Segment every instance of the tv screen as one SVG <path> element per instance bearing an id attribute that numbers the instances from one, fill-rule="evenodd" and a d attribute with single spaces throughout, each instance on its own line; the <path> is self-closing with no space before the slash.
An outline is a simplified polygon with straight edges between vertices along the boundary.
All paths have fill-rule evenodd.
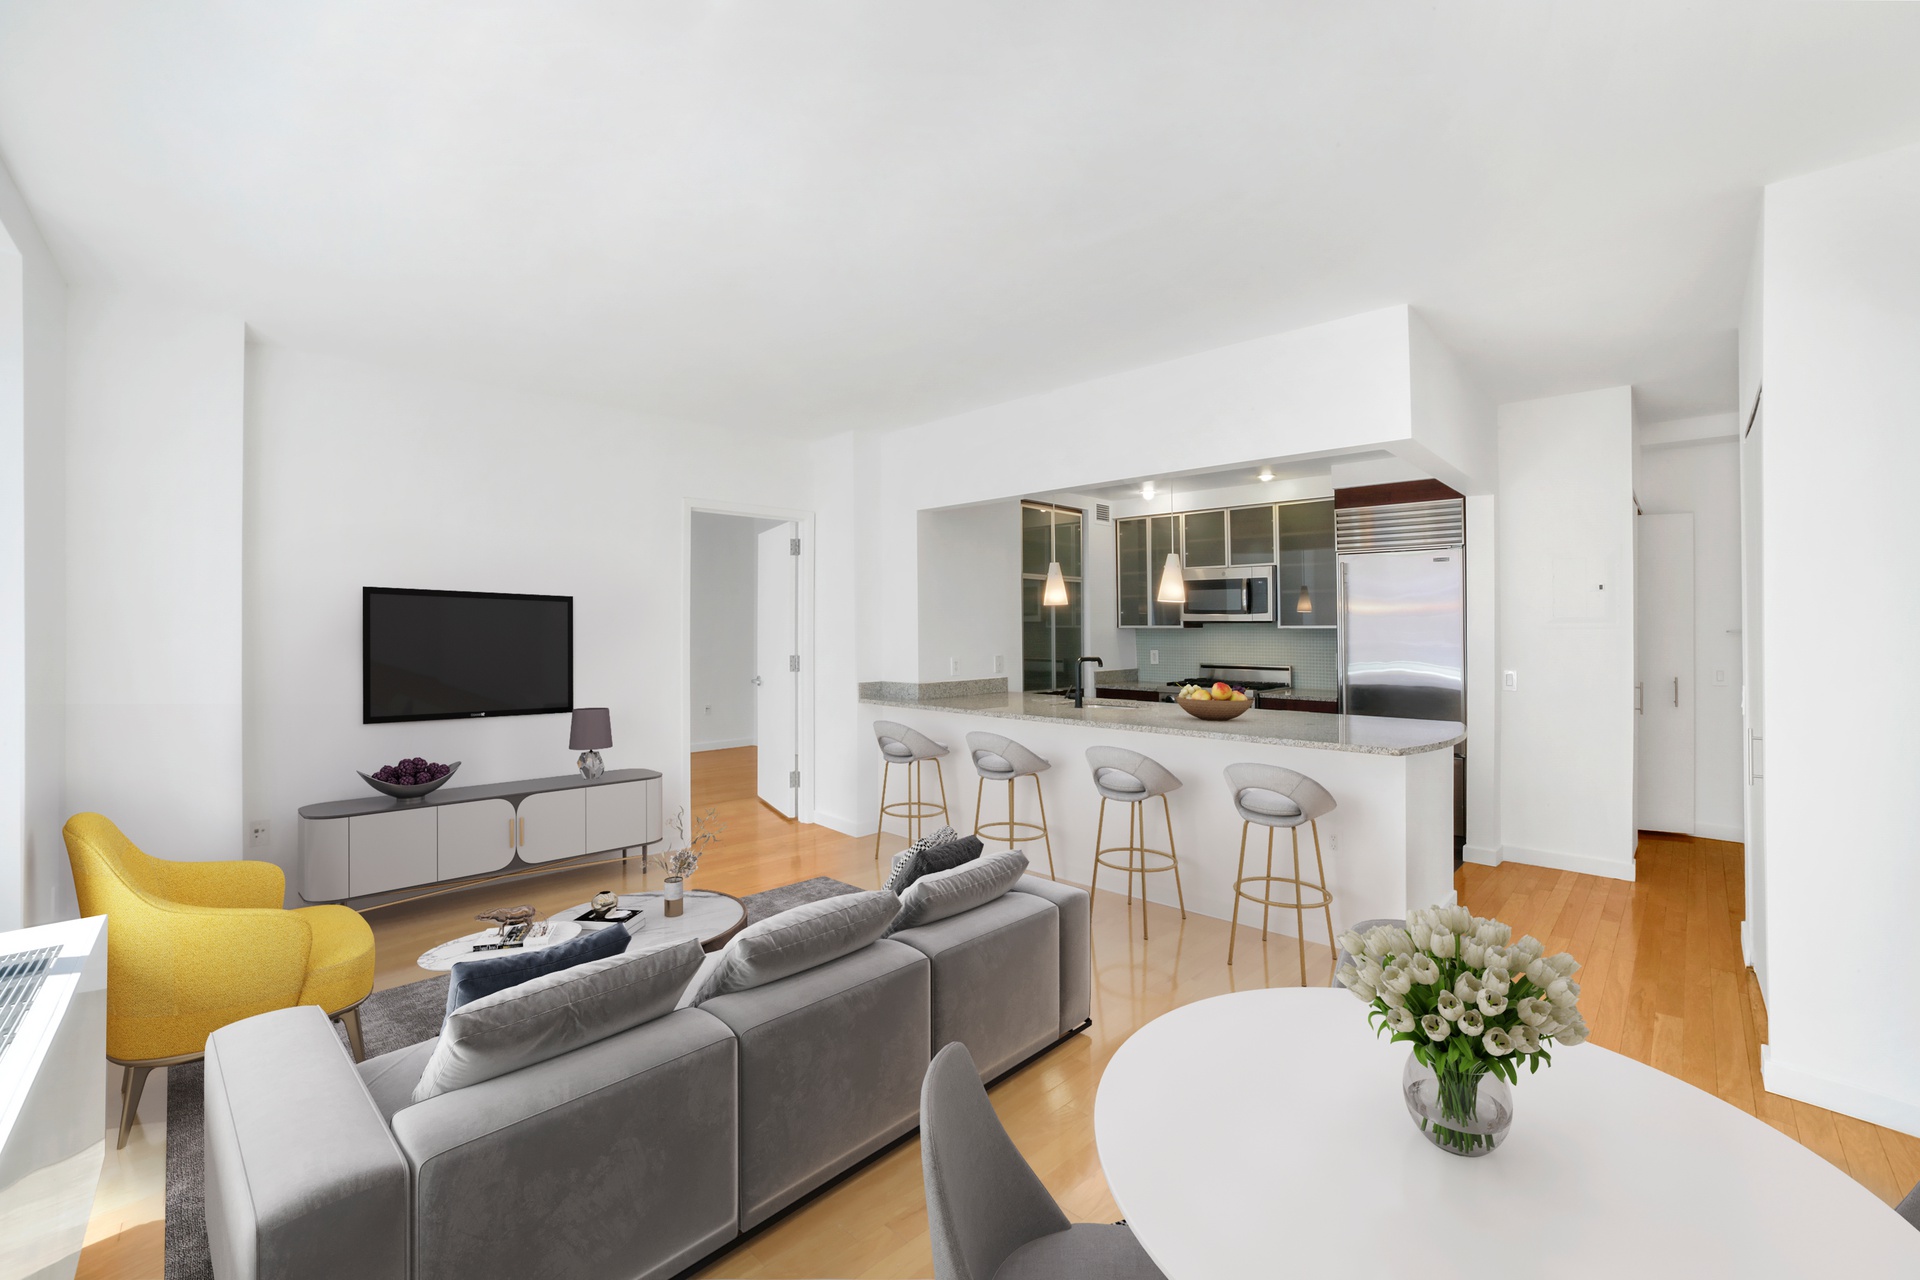
<path id="1" fill-rule="evenodd" d="M 572 708 L 572 597 L 366 587 L 363 591 L 363 723 L 569 712 Z"/>

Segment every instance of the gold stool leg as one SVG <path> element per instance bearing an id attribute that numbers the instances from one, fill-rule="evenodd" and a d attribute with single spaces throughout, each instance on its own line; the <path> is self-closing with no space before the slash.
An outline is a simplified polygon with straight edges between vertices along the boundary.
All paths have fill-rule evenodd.
<path id="1" fill-rule="evenodd" d="M 921 825 L 921 820 L 918 816 L 920 795 L 923 791 L 923 773 L 920 761 L 913 761 L 908 766 L 909 811 L 912 816 L 907 819 L 909 844 L 917 842 L 923 833 Z"/>
<path id="2" fill-rule="evenodd" d="M 883 773 L 882 788 L 880 793 L 874 854 L 876 872 L 879 867 L 880 849 L 884 828 L 886 797 L 890 773 L 891 762 L 883 760 Z"/>
<path id="3" fill-rule="evenodd" d="M 146 1080 L 152 1068 L 144 1065 L 133 1065 L 125 1068 L 126 1074 L 123 1080 L 126 1088 L 118 1130 L 116 1149 L 124 1149 L 139 1104 Z"/>
<path id="4" fill-rule="evenodd" d="M 981 801 L 984 785 L 984 777 L 977 778 L 976 799 L 976 811 L 973 835 L 978 836 L 980 829 Z"/>
<path id="5" fill-rule="evenodd" d="M 1164 793 L 1162 797 L 1169 844 L 1169 854 L 1174 877 L 1181 918 L 1183 921 L 1187 918 L 1184 903 L 1184 895 L 1178 863 L 1177 848 L 1171 823 L 1170 807 Z M 1144 893 L 1144 872 L 1143 874 L 1143 895 Z"/>
<path id="6" fill-rule="evenodd" d="M 1096 849 L 1089 887 L 1090 914 L 1097 890 L 1098 873 L 1101 867 L 1101 850 L 1104 827 L 1104 815 L 1106 799 L 1103 795 L 1100 801 L 1097 823 L 1096 838 Z"/>
<path id="7" fill-rule="evenodd" d="M 1249 824 L 1243 821 L 1243 827 L 1239 853 L 1238 867 L 1234 884 L 1234 898 L 1230 928 L 1229 952 L 1227 962 L 1230 967 L 1233 962 L 1235 944 L 1237 940 L 1237 918 L 1239 903 L 1243 895 L 1242 888 L 1247 837 Z"/>
<path id="8" fill-rule="evenodd" d="M 1135 832 L 1135 819 L 1138 813 L 1138 803 L 1128 802 L 1128 817 L 1129 825 L 1126 851 L 1126 867 L 1125 872 L 1127 903 L 1130 909 L 1133 901 L 1134 855 L 1133 851 L 1136 845 Z"/>
<path id="9" fill-rule="evenodd" d="M 1330 954 L 1330 980 L 1332 975 L 1331 970 L 1337 967 L 1337 948 L 1331 914 L 1331 894 L 1327 886 L 1317 829 L 1317 820 L 1309 820 L 1313 835 L 1316 863 L 1328 931 Z"/>
<path id="10" fill-rule="evenodd" d="M 1271 899 L 1272 868 L 1274 828 L 1267 826 L 1267 851 L 1266 870 L 1267 882 L 1262 894 L 1263 898 Z M 1268 940 L 1269 926 L 1270 902 L 1263 903 L 1262 943 Z"/>
<path id="11" fill-rule="evenodd" d="M 944 786 L 944 772 L 942 763 L 939 758 L 935 758 L 936 777 L 941 795 L 940 812 L 943 825 L 950 826 L 951 822 L 946 792 Z"/>
<path id="12" fill-rule="evenodd" d="M 1296 826 L 1290 828 L 1292 835 L 1294 870 L 1294 890 L 1296 918 L 1296 931 L 1299 962 L 1300 984 L 1304 987 L 1306 983 L 1304 956 L 1304 922 L 1303 893 Z"/>
<path id="13" fill-rule="evenodd" d="M 1050 830 L 1044 807 L 1044 795 L 1039 774 L 1032 775 L 1036 788 L 1036 795 L 1039 806 L 1043 838 L 1049 861 L 1049 878 L 1057 880 L 1050 840 Z"/>
<path id="14" fill-rule="evenodd" d="M 1015 818 L 1015 779 L 1010 777 L 1007 781 L 1008 793 L 1008 842 L 1010 851 L 1014 846 L 1016 837 Z"/>
<path id="15" fill-rule="evenodd" d="M 1146 860 L 1144 851 L 1145 831 L 1144 809 L 1142 802 L 1132 802 L 1132 813 L 1138 817 L 1137 827 L 1138 835 L 1137 840 L 1130 836 L 1130 842 L 1136 846 L 1128 854 L 1130 868 L 1136 861 L 1139 865 L 1142 929 L 1143 941 L 1149 938 Z M 1130 820 L 1130 832 L 1135 829 L 1134 823 Z M 1128 880 L 1131 886 L 1131 872 Z"/>

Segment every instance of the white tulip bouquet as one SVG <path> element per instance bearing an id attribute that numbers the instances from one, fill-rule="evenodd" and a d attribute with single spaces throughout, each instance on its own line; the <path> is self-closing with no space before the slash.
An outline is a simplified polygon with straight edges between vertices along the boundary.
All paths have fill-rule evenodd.
<path id="1" fill-rule="evenodd" d="M 1569 953 L 1546 956 L 1542 944 L 1529 935 L 1510 943 L 1510 926 L 1475 916 L 1459 906 L 1435 906 L 1412 912 L 1404 928 L 1382 924 L 1361 935 L 1349 930 L 1338 939 L 1352 961 L 1340 966 L 1336 979 L 1369 1006 L 1369 1022 L 1396 1042 L 1410 1042 L 1414 1058 L 1438 1077 L 1441 1117 L 1465 1126 L 1475 1119 L 1481 1078 L 1490 1074 L 1515 1085 L 1522 1060 L 1530 1073 L 1551 1062 L 1550 1046 L 1579 1045 L 1589 1033 L 1577 1006 L 1581 987 L 1571 979 L 1581 966 Z M 1483 1135 L 1436 1125 L 1438 1142 L 1465 1153 L 1489 1142 Z"/>

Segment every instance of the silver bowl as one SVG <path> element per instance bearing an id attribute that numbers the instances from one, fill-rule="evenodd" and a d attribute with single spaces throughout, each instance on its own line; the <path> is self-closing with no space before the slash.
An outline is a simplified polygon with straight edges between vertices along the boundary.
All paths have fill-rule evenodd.
<path id="1" fill-rule="evenodd" d="M 461 762 L 457 761 L 449 765 L 447 773 L 438 779 L 425 783 L 406 785 L 381 781 L 361 771 L 356 771 L 370 786 L 382 793 L 401 801 L 417 801 L 444 784 L 458 771 Z"/>

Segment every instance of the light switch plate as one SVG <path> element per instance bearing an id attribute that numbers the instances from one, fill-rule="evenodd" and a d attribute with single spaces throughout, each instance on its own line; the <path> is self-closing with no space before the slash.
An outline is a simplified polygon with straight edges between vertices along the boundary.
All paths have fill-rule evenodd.
<path id="1" fill-rule="evenodd" d="M 1503 680 L 1503 688 L 1508 691 L 1517 691 L 1517 672 L 1512 670 L 1504 671 Z"/>
<path id="2" fill-rule="evenodd" d="M 1005 674 L 1006 668 L 1006 658 L 1004 654 L 996 654 L 993 658 L 993 673 L 997 675 Z"/>
<path id="3" fill-rule="evenodd" d="M 1722 687 L 1728 683 L 1728 675 L 1726 669 L 1716 669 L 1714 675 L 1714 684 Z"/>
<path id="4" fill-rule="evenodd" d="M 957 676 L 960 671 L 960 660 L 956 657 L 949 657 L 949 676 Z"/>

